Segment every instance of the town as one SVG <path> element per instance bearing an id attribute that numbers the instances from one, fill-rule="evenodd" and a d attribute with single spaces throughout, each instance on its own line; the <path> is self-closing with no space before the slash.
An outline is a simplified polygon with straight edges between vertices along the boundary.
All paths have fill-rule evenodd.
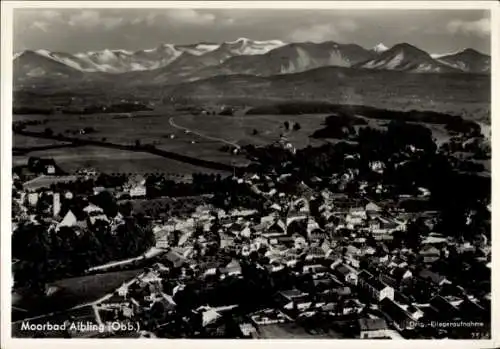
<path id="1" fill-rule="evenodd" d="M 176 182 L 159 173 L 144 175 L 104 174 L 88 168 L 71 175 L 62 172 L 52 159 L 30 158 L 28 165 L 14 168 L 12 193 L 13 299 L 13 332 L 15 336 L 81 337 L 238 338 L 341 338 L 382 339 L 467 338 L 481 339 L 490 338 L 491 270 L 490 199 L 480 187 L 482 176 L 461 177 L 464 171 L 456 171 L 446 152 L 430 141 L 414 126 L 390 125 L 388 133 L 359 132 L 357 146 L 342 142 L 317 148 L 296 149 L 285 137 L 266 147 L 243 147 L 241 151 L 255 162 L 244 170 L 226 175 L 193 174 L 191 182 Z M 22 323 L 89 322 L 94 326 L 67 326 L 94 330 L 43 331 L 23 333 Z M 113 322 L 137 326 L 108 326 L 106 331 L 95 330 Z M 392 126 L 395 137 L 388 141 Z"/>

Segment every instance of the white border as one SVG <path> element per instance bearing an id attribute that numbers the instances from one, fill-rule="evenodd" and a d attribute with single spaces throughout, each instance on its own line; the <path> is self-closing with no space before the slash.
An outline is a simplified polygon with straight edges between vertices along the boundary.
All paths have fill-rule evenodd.
<path id="1" fill-rule="evenodd" d="M 253 8 L 278 9 L 438 9 L 478 9 L 491 10 L 492 102 L 491 110 L 492 138 L 492 149 L 498 149 L 500 132 L 496 118 L 500 116 L 500 106 L 494 96 L 500 97 L 499 79 L 500 69 L 500 29 L 499 25 L 500 5 L 494 1 L 311 1 L 204 1 L 171 1 L 167 2 L 133 1 L 2 1 L 1 6 L 1 107 L 1 184 L 1 260 L 1 348 L 52 348 L 59 346 L 82 348 L 92 345 L 104 345 L 108 348 L 122 348 L 130 343 L 134 347 L 163 348 L 167 345 L 182 348 L 200 347 L 207 348 L 229 348 L 236 345 L 246 348 L 257 346 L 264 348 L 275 348 L 281 346 L 289 348 L 300 348 L 311 345 L 317 347 L 330 348 L 334 345 L 343 348 L 352 348 L 368 346 L 372 348 L 400 348 L 404 346 L 408 348 L 479 348 L 484 349 L 500 347 L 500 303 L 498 299 L 500 287 L 499 263 L 500 239 L 494 233 L 499 226 L 498 219 L 499 215 L 497 194 L 500 190 L 499 183 L 494 176 L 497 172 L 497 152 L 493 150 L 492 161 L 492 185 L 493 191 L 492 208 L 492 339 L 479 341 L 471 340 L 433 340 L 410 340 L 400 341 L 362 340 L 313 340 L 260 340 L 256 341 L 228 340 L 192 340 L 182 339 L 170 340 L 156 339 L 124 340 L 110 339 L 32 340 L 11 338 L 10 310 L 11 304 L 11 272 L 10 268 L 11 252 L 11 212 L 10 207 L 11 183 L 11 155 L 12 137 L 11 133 L 12 107 L 12 12 L 14 8 L 189 8 L 232 9 L 236 8 L 247 9 Z"/>

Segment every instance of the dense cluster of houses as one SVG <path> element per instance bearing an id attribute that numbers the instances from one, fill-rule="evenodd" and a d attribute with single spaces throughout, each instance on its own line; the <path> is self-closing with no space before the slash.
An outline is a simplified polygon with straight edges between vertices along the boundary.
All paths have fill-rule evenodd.
<path id="1" fill-rule="evenodd" d="M 265 212 L 248 209 L 225 210 L 207 205 L 200 206 L 189 216 L 154 219 L 153 229 L 156 239 L 156 248 L 164 251 L 161 260 L 96 304 L 97 321 L 116 319 L 144 319 L 156 308 L 162 309 L 162 317 L 167 318 L 176 312 L 175 294 L 185 287 L 184 281 L 193 278 L 212 280 L 244 277 L 241 265 L 242 260 L 251 260 L 271 277 L 279 273 L 288 273 L 297 278 L 307 277 L 311 282 L 303 289 L 283 289 L 276 294 L 273 308 L 266 308 L 247 316 L 238 323 L 241 337 L 259 337 L 259 329 L 265 326 L 294 322 L 304 318 L 329 315 L 332 322 L 348 319 L 356 324 L 356 336 L 360 338 L 394 338 L 411 336 L 421 330 L 416 324 L 447 319 L 481 322 L 487 319 L 491 294 L 479 298 L 433 268 L 434 264 L 447 258 L 451 247 L 462 253 L 478 253 L 478 261 L 489 269 L 491 259 L 487 241 L 473 244 L 434 234 L 424 237 L 418 249 L 389 247 L 397 234 L 405 234 L 410 217 L 405 212 L 389 209 L 369 200 L 353 198 L 326 190 L 317 193 L 302 182 L 300 194 L 290 195 L 277 189 L 277 185 L 288 176 L 250 174 L 232 179 L 265 198 L 267 203 Z M 90 203 L 83 210 L 85 218 L 77 217 L 71 210 L 60 217 L 61 197 L 71 198 L 72 192 L 54 192 L 49 185 L 65 179 L 48 174 L 24 183 L 24 187 L 15 198 L 23 211 L 13 220 L 36 219 L 30 208 L 36 206 L 41 195 L 52 197 L 45 216 L 52 218 L 51 228 L 55 233 L 62 227 L 94 224 L 99 220 L 116 227 L 124 217 L 107 217 L 102 208 Z M 233 311 L 239 305 L 229 304 L 225 307 L 207 305 L 193 311 L 203 327 L 217 329 L 224 320 L 223 314 Z M 121 196 L 125 191 L 132 199 L 145 197 L 146 191 L 143 180 L 129 182 L 120 190 Z M 215 248 L 233 257 L 222 263 L 209 252 Z M 425 334 L 430 337 L 448 336 L 435 329 Z M 95 187 L 96 193 L 109 189 Z M 372 164 L 377 171 L 381 164 Z M 432 226 L 433 215 L 427 221 Z M 480 330 L 488 329 L 486 323 Z"/>

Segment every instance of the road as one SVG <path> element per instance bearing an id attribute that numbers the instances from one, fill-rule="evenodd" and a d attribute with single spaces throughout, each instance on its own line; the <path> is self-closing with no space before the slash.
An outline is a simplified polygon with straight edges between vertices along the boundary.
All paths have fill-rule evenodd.
<path id="1" fill-rule="evenodd" d="M 87 272 L 92 272 L 102 270 L 104 270 L 121 265 L 123 266 L 124 265 L 132 263 L 136 261 L 144 260 L 152 258 L 156 256 L 165 252 L 167 252 L 163 250 L 155 247 L 153 247 L 143 254 L 139 256 L 123 260 L 110 262 L 102 265 L 92 267 L 87 270 Z"/>
<path id="2" fill-rule="evenodd" d="M 240 149 L 241 147 L 237 144 L 228 140 L 216 137 L 209 136 L 201 133 L 197 131 L 184 127 L 179 125 L 174 122 L 174 117 L 170 117 L 169 122 L 171 126 L 180 130 L 185 131 L 189 131 L 189 132 L 205 139 L 219 142 L 224 143 L 233 147 Z"/>

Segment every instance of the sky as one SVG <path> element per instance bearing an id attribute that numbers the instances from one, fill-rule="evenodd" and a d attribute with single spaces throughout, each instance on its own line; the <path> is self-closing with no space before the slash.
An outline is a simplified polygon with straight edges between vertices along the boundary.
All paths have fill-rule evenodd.
<path id="1" fill-rule="evenodd" d="M 471 48 L 490 54 L 490 16 L 488 11 L 479 10 L 321 10 L 245 9 L 92 9 L 14 9 L 14 51 L 42 49 L 72 53 L 110 49 L 138 50 L 156 47 L 163 43 L 186 44 L 201 42 L 215 42 L 232 41 L 242 37 L 258 40 L 278 39 L 287 42 L 310 41 L 314 42 L 331 41 L 342 43 L 355 43 L 369 49 L 381 42 L 390 47 L 398 43 L 406 42 L 432 53 L 443 53 L 452 52 L 465 48 Z"/>

